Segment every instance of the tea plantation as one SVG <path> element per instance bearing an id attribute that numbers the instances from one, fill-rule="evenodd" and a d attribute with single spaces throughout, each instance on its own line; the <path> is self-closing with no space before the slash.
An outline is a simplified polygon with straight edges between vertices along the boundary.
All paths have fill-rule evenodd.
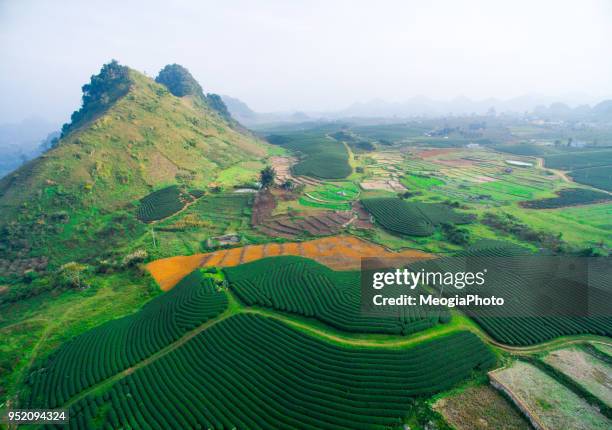
<path id="1" fill-rule="evenodd" d="M 399 427 L 413 397 L 429 395 L 450 388 L 475 370 L 491 368 L 496 358 L 473 333 L 460 332 L 423 343 L 408 349 L 346 348 L 322 341 L 297 331 L 278 321 L 255 315 L 241 314 L 220 322 L 187 342 L 179 348 L 128 376 L 100 396 L 84 398 L 71 408 L 70 428 L 163 428 L 266 429 L 277 428 L 322 429 L 385 429 Z"/>

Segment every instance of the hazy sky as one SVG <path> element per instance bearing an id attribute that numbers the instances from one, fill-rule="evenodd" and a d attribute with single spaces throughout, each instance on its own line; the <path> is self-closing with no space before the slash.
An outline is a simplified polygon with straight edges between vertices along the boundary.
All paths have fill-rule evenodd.
<path id="1" fill-rule="evenodd" d="M 0 124 L 36 115 L 62 123 L 80 103 L 80 87 L 111 58 L 153 76 L 167 63 L 180 63 L 190 70 L 206 91 L 237 96 L 258 111 L 295 110 L 332 110 L 375 98 L 398 102 L 419 94 L 442 100 L 462 95 L 474 98 L 498 97 L 507 98 L 535 92 L 568 100 L 578 94 L 594 100 L 612 96 L 612 0 L 502 0 L 295 1 L 288 0 L 216 1 L 70 1 L 0 0 Z"/>

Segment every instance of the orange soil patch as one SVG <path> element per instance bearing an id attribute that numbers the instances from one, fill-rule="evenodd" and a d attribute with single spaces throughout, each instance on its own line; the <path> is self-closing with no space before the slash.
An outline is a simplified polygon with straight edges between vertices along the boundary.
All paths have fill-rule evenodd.
<path id="1" fill-rule="evenodd" d="M 169 290 L 185 276 L 200 266 L 206 254 L 196 254 L 191 256 L 180 256 L 156 260 L 148 264 L 147 268 L 160 286 L 163 291 Z"/>
<path id="2" fill-rule="evenodd" d="M 281 248 L 280 250 L 280 245 L 276 243 L 268 243 L 270 244 L 263 245 L 264 249 L 264 256 L 267 257 L 279 256 L 280 255 Z"/>
<path id="3" fill-rule="evenodd" d="M 244 262 L 248 262 L 256 260 L 264 257 L 264 250 L 262 246 L 258 246 L 250 245 L 245 247 L 245 251 L 243 255 Z"/>
<path id="4" fill-rule="evenodd" d="M 226 267 L 236 266 L 236 265 L 240 264 L 243 248 L 235 248 L 228 250 L 225 254 L 224 258 L 219 262 L 219 266 Z"/>
<path id="5" fill-rule="evenodd" d="M 433 258 L 435 255 L 416 250 L 407 250 L 400 252 L 392 252 L 379 245 L 365 241 L 353 236 L 334 236 L 298 243 L 270 243 L 263 245 L 252 245 L 242 248 L 236 248 L 189 256 L 180 256 L 167 258 L 154 261 L 148 264 L 147 268 L 164 292 L 171 289 L 178 281 L 198 267 L 228 267 L 252 261 L 261 258 L 282 255 L 295 255 L 313 259 L 335 270 L 360 270 L 361 258 L 372 258 L 389 259 L 393 258 L 422 259 Z"/>

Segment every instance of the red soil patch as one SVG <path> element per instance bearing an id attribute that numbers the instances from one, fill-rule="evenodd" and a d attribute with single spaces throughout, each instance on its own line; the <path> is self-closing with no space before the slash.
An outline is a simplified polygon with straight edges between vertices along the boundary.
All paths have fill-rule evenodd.
<path id="1" fill-rule="evenodd" d="M 435 160 L 435 163 L 441 164 L 446 166 L 455 167 L 468 167 L 477 164 L 473 161 L 461 158 L 457 159 L 439 159 Z"/>
<path id="2" fill-rule="evenodd" d="M 151 262 L 146 267 L 164 291 L 171 289 L 178 281 L 198 267 L 227 267 L 252 261 L 264 257 L 269 257 L 281 255 L 296 255 L 313 259 L 335 270 L 360 270 L 361 258 L 372 258 L 389 259 L 393 258 L 424 259 L 433 258 L 435 255 L 415 250 L 407 250 L 400 252 L 392 252 L 379 245 L 364 241 L 354 236 L 335 236 L 298 243 L 270 243 L 263 245 L 250 245 L 246 247 L 221 250 L 209 253 L 190 256 L 179 256 L 162 259 Z"/>
<path id="3" fill-rule="evenodd" d="M 422 158 L 429 158 L 441 155 L 452 153 L 456 151 L 456 149 L 452 148 L 446 148 L 442 149 L 433 149 L 418 151 L 416 155 Z"/>

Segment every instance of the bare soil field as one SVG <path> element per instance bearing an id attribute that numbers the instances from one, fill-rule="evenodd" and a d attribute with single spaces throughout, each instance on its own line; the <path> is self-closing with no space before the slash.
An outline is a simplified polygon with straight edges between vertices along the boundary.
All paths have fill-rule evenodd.
<path id="1" fill-rule="evenodd" d="M 453 167 L 468 167 L 476 165 L 477 164 L 473 161 L 462 158 L 458 158 L 456 159 L 440 159 L 434 160 L 434 162 L 443 165 Z"/>
<path id="2" fill-rule="evenodd" d="M 598 359 L 587 352 L 577 347 L 572 347 L 551 352 L 545 357 L 544 361 L 553 367 L 559 370 L 604 402 L 608 406 L 612 407 L 612 366 Z"/>
<path id="3" fill-rule="evenodd" d="M 298 176 L 294 176 L 291 171 L 291 167 L 297 162 L 297 158 L 285 156 L 274 156 L 269 159 L 271 166 L 275 169 L 276 173 L 275 183 L 279 185 L 282 184 L 288 180 L 290 180 L 297 184 L 312 185 L 317 185 L 322 182 L 313 178 Z"/>
<path id="4" fill-rule="evenodd" d="M 306 234 L 314 236 L 324 236 L 337 234 L 354 220 L 357 217 L 350 211 L 323 211 L 312 215 L 294 216 L 292 217 L 281 215 L 268 218 L 257 226 L 258 230 L 267 235 L 273 237 L 279 237 L 287 239 L 295 239 Z"/>
<path id="5" fill-rule="evenodd" d="M 446 421 L 458 430 L 528 430 L 532 428 L 525 418 L 503 396 L 490 386 L 478 386 L 469 388 L 458 394 L 440 399 L 433 405 L 433 409 L 443 415 Z"/>
<path id="6" fill-rule="evenodd" d="M 360 183 L 360 187 L 364 190 L 375 190 L 379 189 L 393 192 L 397 192 L 407 190 L 399 181 L 392 179 L 387 180 L 383 179 L 379 179 L 377 180 L 366 180 Z"/>
<path id="7" fill-rule="evenodd" d="M 306 235 L 317 236 L 326 236 L 338 234 L 343 229 L 354 221 L 358 217 L 351 211 L 317 211 L 306 214 L 299 213 L 292 216 L 282 214 L 276 215 L 272 214 L 276 205 L 277 199 L 283 199 L 283 193 L 275 189 L 274 193 L 267 191 L 257 193 L 253 206 L 251 224 L 261 232 L 269 236 L 294 240 Z"/>
<path id="8" fill-rule="evenodd" d="M 456 152 L 458 150 L 454 148 L 445 148 L 443 149 L 432 149 L 422 150 L 417 152 L 417 156 L 424 159 L 429 158 L 436 157 L 440 155 L 444 155 Z"/>
<path id="9" fill-rule="evenodd" d="M 422 259 L 433 258 L 432 254 L 414 250 L 407 250 L 396 253 L 387 250 L 383 247 L 352 236 L 337 236 L 296 243 L 270 243 L 263 245 L 255 245 L 187 256 L 180 256 L 161 259 L 149 263 L 146 267 L 157 282 L 164 291 L 170 290 L 178 281 L 198 267 L 229 267 L 248 262 L 261 258 L 283 255 L 296 255 L 313 259 L 336 270 L 360 270 L 361 257 Z"/>
<path id="10" fill-rule="evenodd" d="M 564 430 L 568 429 L 579 430 L 607 430 L 611 428 L 612 423 L 594 407 L 553 378 L 534 366 L 519 360 L 513 363 L 511 367 L 491 372 L 489 374 L 492 385 L 508 394 L 514 402 L 537 427 L 550 430 Z"/>

